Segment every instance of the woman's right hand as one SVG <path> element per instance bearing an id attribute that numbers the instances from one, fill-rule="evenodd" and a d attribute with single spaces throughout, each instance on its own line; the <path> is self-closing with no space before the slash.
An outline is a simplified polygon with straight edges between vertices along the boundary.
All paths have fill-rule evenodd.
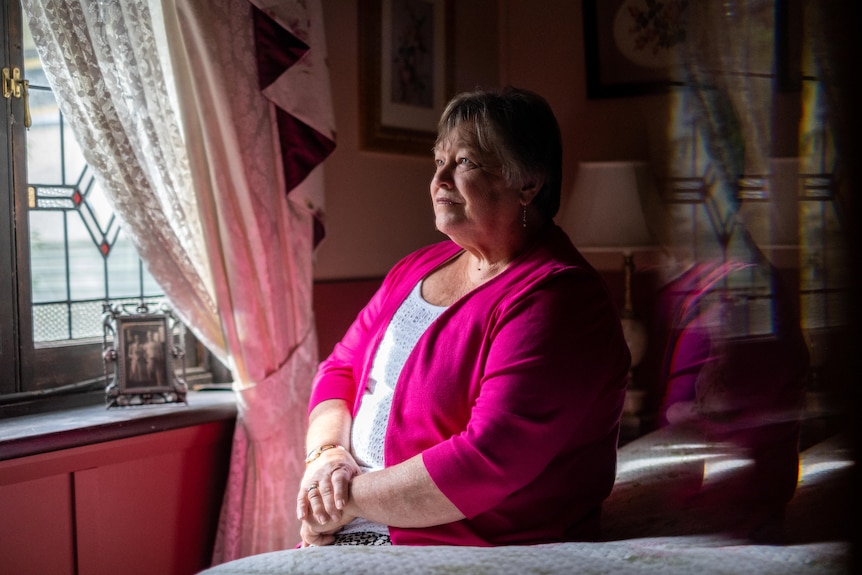
<path id="1" fill-rule="evenodd" d="M 319 457 L 308 466 L 301 482 L 297 500 L 297 519 L 304 520 L 312 515 L 315 522 L 323 525 L 342 521 L 342 511 L 348 502 L 351 479 L 360 473 L 360 468 L 349 452 L 341 447 L 324 451 Z"/>
<path id="2" fill-rule="evenodd" d="M 318 546 L 322 546 L 332 544 L 335 539 L 334 534 L 340 530 L 346 524 L 353 520 L 353 517 L 343 513 L 340 519 L 327 524 L 321 524 L 313 517 L 307 517 L 302 520 L 300 529 L 301 543 L 301 547 Z"/>

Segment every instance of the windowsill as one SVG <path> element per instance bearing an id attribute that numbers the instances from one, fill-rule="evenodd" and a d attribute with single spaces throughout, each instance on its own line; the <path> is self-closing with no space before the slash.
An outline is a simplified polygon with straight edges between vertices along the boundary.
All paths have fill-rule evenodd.
<path id="1" fill-rule="evenodd" d="M 188 404 L 168 404 L 107 409 L 104 404 L 76 407 L 50 412 L 17 416 L 0 420 L 0 461 L 54 451 L 218 421 L 236 419 L 236 404 L 234 392 L 227 390 L 213 391 L 190 391 L 187 396 Z"/>

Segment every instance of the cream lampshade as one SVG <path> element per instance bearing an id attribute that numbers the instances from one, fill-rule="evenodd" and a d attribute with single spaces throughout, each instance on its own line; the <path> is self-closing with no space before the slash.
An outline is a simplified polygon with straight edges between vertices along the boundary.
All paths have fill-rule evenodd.
<path id="1" fill-rule="evenodd" d="M 647 338 L 644 326 L 634 315 L 631 298 L 631 284 L 634 267 L 633 252 L 649 249 L 655 245 L 644 216 L 639 192 L 645 188 L 650 180 L 647 165 L 641 162 L 582 162 L 579 167 L 573 191 L 561 214 L 560 224 L 570 237 L 577 248 L 587 254 L 591 252 L 618 252 L 622 254 L 625 274 L 625 297 L 621 315 L 623 329 L 632 358 L 632 367 L 636 366 L 642 359 L 646 349 Z"/>

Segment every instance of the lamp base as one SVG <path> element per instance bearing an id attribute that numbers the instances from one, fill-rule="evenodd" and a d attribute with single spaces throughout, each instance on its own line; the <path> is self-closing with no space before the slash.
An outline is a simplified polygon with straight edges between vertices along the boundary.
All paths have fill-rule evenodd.
<path id="1" fill-rule="evenodd" d="M 631 368 L 637 366 L 643 358 L 645 354 L 647 342 L 647 335 L 645 325 L 633 316 L 624 314 L 620 321 L 622 326 L 624 337 L 629 349 L 631 357 Z"/>

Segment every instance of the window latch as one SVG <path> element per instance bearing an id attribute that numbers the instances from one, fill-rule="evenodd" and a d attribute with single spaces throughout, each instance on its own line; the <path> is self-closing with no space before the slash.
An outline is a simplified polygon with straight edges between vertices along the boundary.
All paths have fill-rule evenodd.
<path id="1" fill-rule="evenodd" d="M 7 99 L 16 98 L 23 98 L 24 112 L 24 124 L 25 128 L 29 128 L 31 124 L 28 93 L 29 93 L 29 81 L 21 78 L 21 70 L 17 67 L 12 68 L 4 67 L 2 71 L 2 81 L 3 97 Z"/>

